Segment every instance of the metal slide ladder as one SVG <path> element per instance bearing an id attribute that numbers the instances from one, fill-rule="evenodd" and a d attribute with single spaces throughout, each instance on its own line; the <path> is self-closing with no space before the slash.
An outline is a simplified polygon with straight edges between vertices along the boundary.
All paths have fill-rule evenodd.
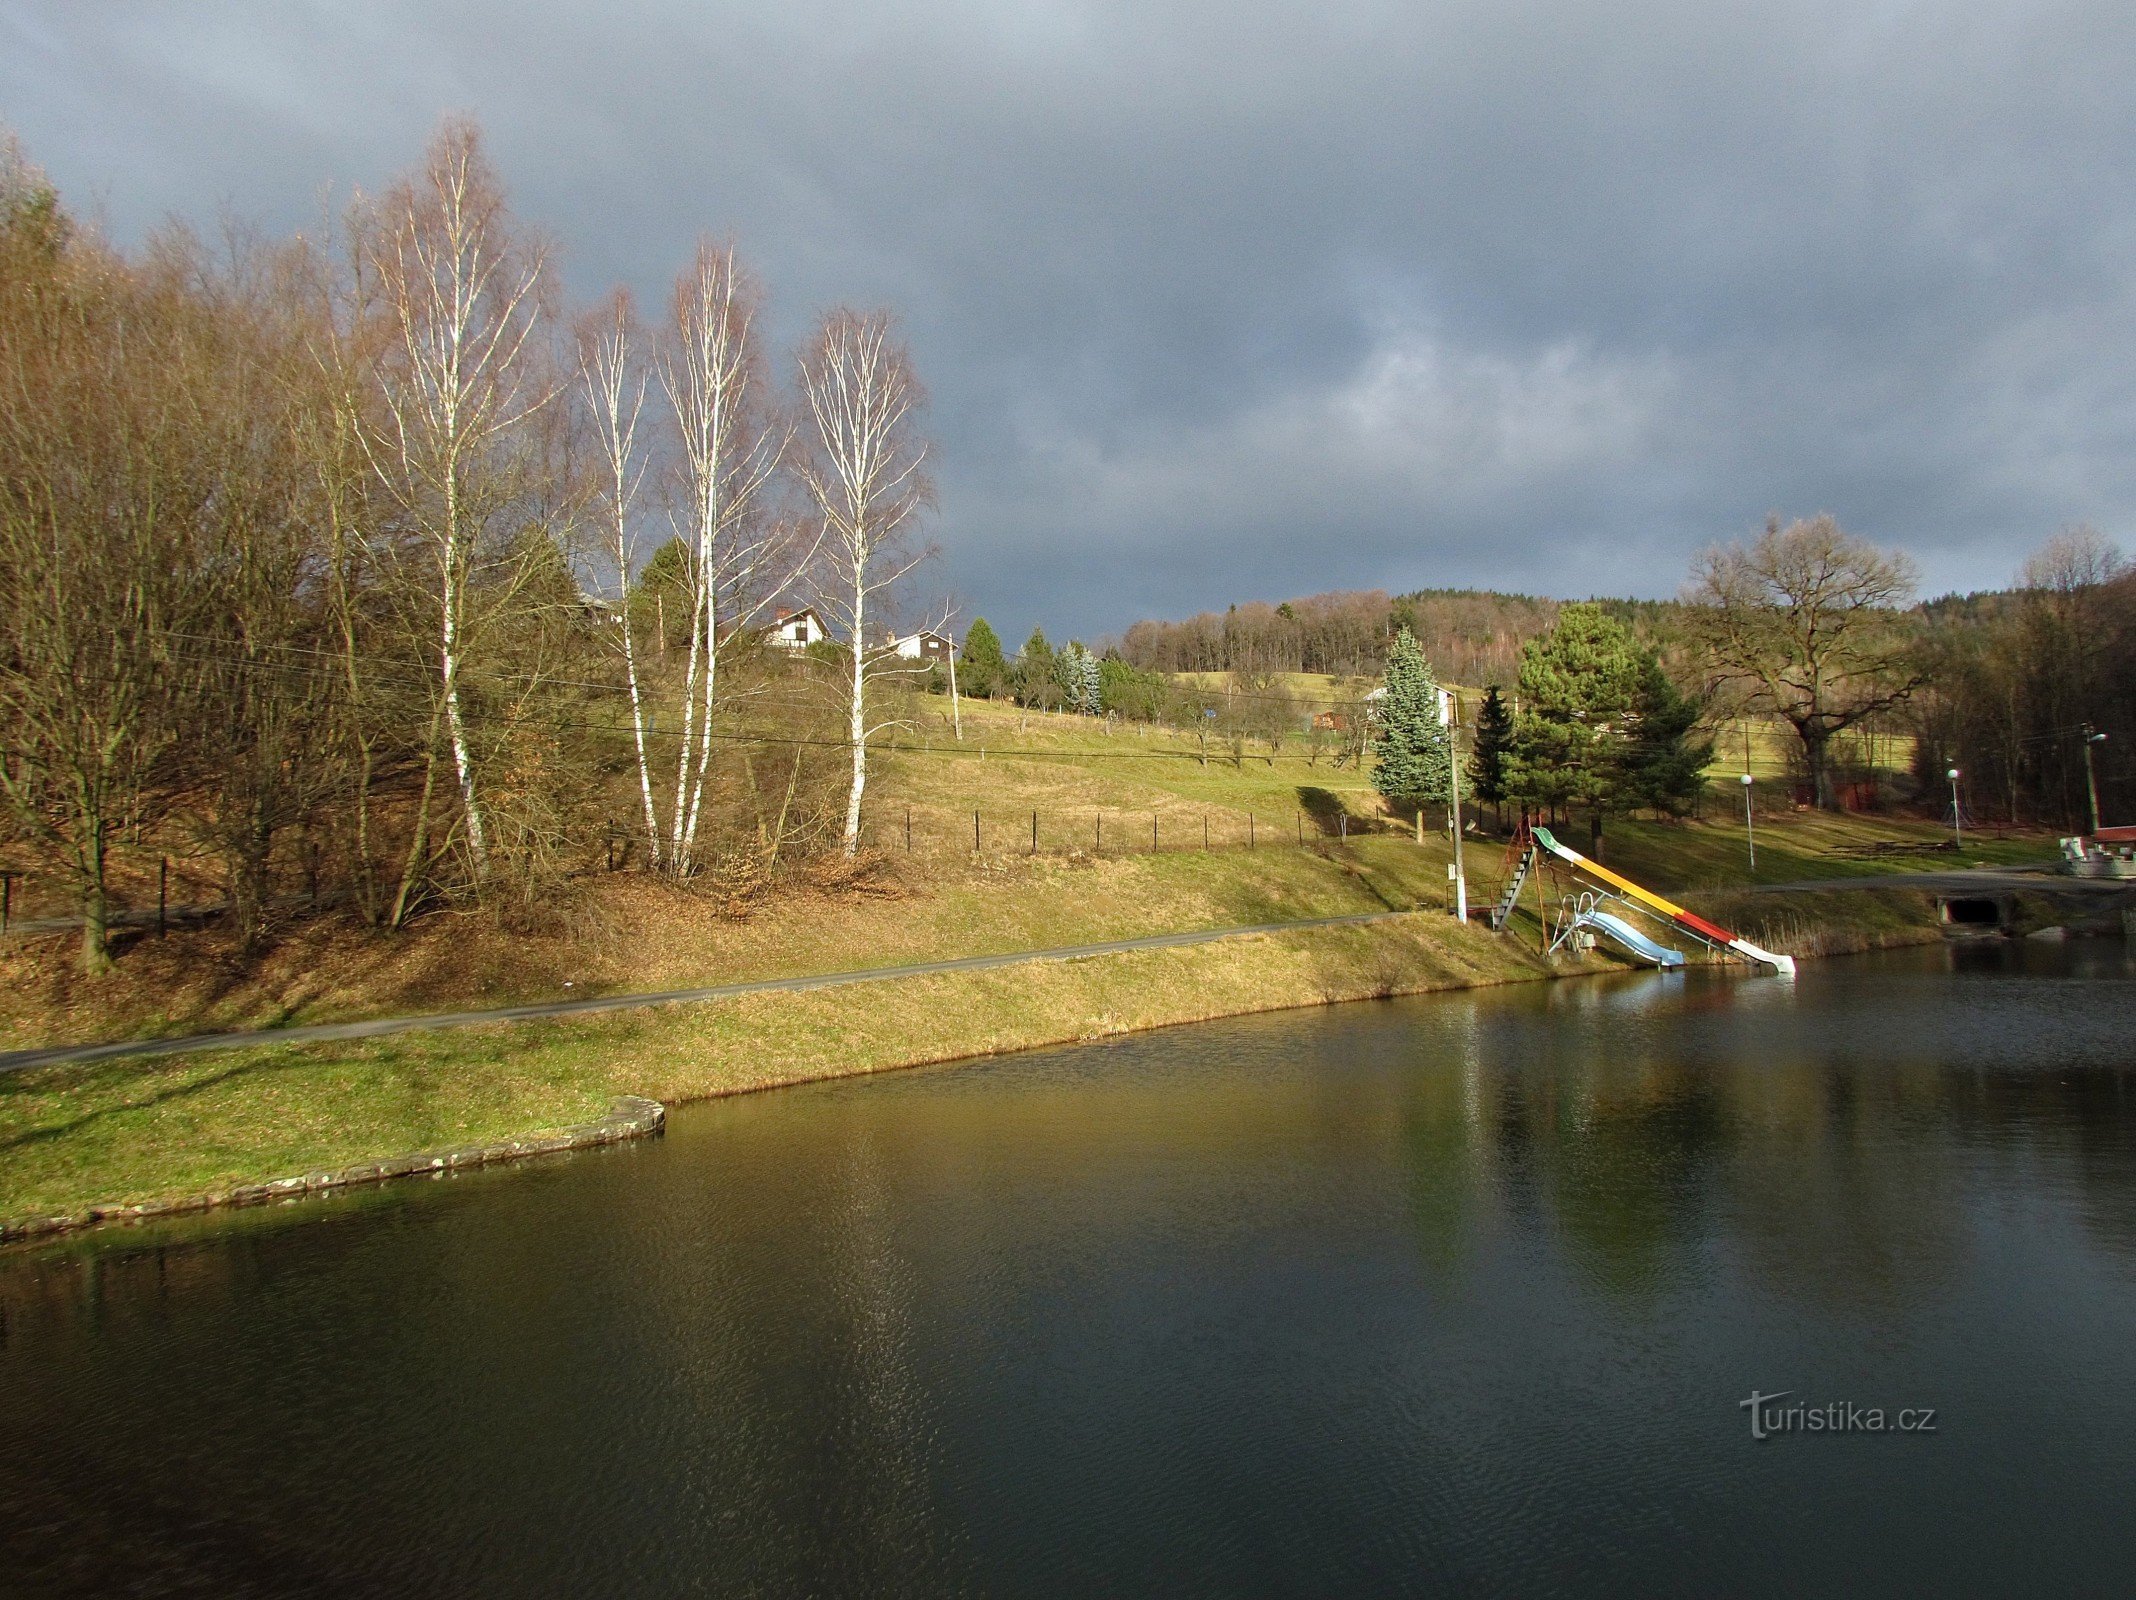
<path id="1" fill-rule="evenodd" d="M 1509 844 L 1505 859 L 1505 886 L 1488 917 L 1488 924 L 1493 931 L 1503 931 L 1512 913 L 1525 882 L 1537 859 L 1537 851 L 1525 820 Z"/>

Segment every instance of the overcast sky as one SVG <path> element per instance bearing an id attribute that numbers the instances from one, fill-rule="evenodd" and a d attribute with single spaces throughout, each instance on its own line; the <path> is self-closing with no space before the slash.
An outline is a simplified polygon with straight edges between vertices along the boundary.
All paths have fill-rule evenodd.
<path id="1" fill-rule="evenodd" d="M 575 296 L 621 281 L 658 300 L 701 231 L 732 236 L 769 286 L 782 338 L 834 301 L 896 308 L 932 395 L 943 585 L 1010 634 L 1100 634 L 1138 618 L 1343 587 L 1491 586 L 1558 595 L 1674 593 L 1693 551 L 1783 516 L 1832 511 L 1850 529 L 1914 553 L 1930 591 L 1996 585 L 2059 526 L 2088 521 L 2127 545 L 2136 495 L 2136 9 L 2125 1 L 1649 0 L 1364 4 L 825 0 L 241 4 L 0 1 L 0 113 L 70 199 L 128 242 L 170 212 L 208 222 L 223 207 L 282 231 L 307 224 L 329 187 L 372 186 L 415 161 L 441 113 L 476 115 L 521 216 L 553 231 Z"/>

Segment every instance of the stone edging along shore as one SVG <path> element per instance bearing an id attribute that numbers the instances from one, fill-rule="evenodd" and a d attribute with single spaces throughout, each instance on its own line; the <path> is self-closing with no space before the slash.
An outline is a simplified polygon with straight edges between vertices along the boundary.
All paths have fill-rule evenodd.
<path id="1" fill-rule="evenodd" d="M 0 1242 L 34 1238 L 103 1223 L 132 1223 L 218 1208 L 256 1205 L 401 1177 L 441 1173 L 530 1157 L 621 1142 L 658 1133 L 664 1126 L 666 1110 L 660 1102 L 636 1096 L 618 1096 L 602 1120 L 480 1144 L 415 1153 L 190 1196 L 132 1204 L 95 1205 L 78 1212 L 14 1220 L 0 1219 Z"/>

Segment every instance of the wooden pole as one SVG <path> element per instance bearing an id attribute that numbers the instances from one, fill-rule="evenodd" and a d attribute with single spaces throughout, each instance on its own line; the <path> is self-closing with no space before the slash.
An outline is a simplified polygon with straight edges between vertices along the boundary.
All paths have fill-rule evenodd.
<path id="1" fill-rule="evenodd" d="M 1209 848 L 1209 821 L 1205 813 L 1203 819 L 1204 847 L 1205 853 Z"/>
<path id="2" fill-rule="evenodd" d="M 975 807 L 974 814 L 974 850 L 975 854 L 981 850 L 981 833 L 980 812 Z"/>
<path id="3" fill-rule="evenodd" d="M 904 829 L 905 835 L 905 847 L 908 854 L 912 851 L 911 809 L 909 805 L 905 809 Z"/>
<path id="4" fill-rule="evenodd" d="M 1253 813 L 1248 812 L 1249 850 L 1255 849 L 1255 826 Z"/>
<path id="5" fill-rule="evenodd" d="M 1032 813 L 1031 828 L 1031 854 L 1036 855 L 1038 847 L 1038 812 L 1035 808 Z"/>
<path id="6" fill-rule="evenodd" d="M 167 929 L 167 888 L 168 866 L 167 857 L 159 857 L 159 880 L 157 926 L 158 939 L 165 937 Z"/>

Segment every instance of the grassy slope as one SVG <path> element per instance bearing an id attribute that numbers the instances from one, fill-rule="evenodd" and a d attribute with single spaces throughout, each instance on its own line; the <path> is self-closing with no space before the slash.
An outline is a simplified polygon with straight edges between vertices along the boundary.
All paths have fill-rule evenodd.
<path id="1" fill-rule="evenodd" d="M 11 946 L 1 964 L 0 1032 L 10 1044 L 295 1021 L 861 967 L 1446 901 L 1446 841 L 1433 833 L 1421 850 L 1398 832 L 1295 845 L 1302 808 L 1325 830 L 1338 808 L 1363 824 L 1381 810 L 1362 773 L 1308 762 L 1302 749 L 1201 765 L 1189 740 L 983 706 L 967 708 L 963 755 L 896 750 L 881 762 L 874 837 L 887 859 L 871 890 L 796 891 L 741 921 L 629 874 L 595 880 L 566 925 L 537 936 L 503 936 L 474 919 L 436 918 L 407 936 L 381 940 L 326 921 L 301 927 L 258 969 L 229 964 L 210 929 L 137 944 L 115 978 L 87 987 L 68 976 L 66 939 Z M 1427 918 L 1414 925 L 1298 933 L 1205 947 L 569 1023 L 409 1037 L 356 1047 L 279 1048 L 0 1077 L 0 1216 L 168 1195 L 588 1119 L 619 1091 L 675 1099 L 1286 1005 L 1533 975 L 1534 928 L 1509 941 Z M 1922 908 L 1858 893 L 1768 909 L 1725 892 L 1746 882 L 1740 825 L 1613 822 L 1606 849 L 1612 864 L 1667 891 L 1704 891 L 1755 934 L 1809 938 L 1839 922 L 1870 943 L 1919 936 Z M 1762 881 L 1955 864 L 1947 855 L 1868 863 L 1830 854 L 1876 838 L 1934 839 L 1932 826 L 1795 815 L 1759 824 Z M 1480 841 L 1470 855 L 1475 900 L 1486 900 L 1500 852 Z M 1151 811 L 1167 845 L 1197 844 L 1205 816 L 1220 848 L 1147 853 Z M 1965 861 L 2041 855 L 2039 840 L 1969 848 Z M 953 745 L 946 723 L 921 719 L 906 742 Z M 968 849 L 972 806 L 981 808 L 986 850 Z M 1029 812 L 1036 807 L 1045 851 L 1029 858 Z M 916 853 L 902 854 L 905 807 L 913 811 Z M 1108 818 L 1104 855 L 1093 852 L 1099 813 Z M 1260 849 L 1241 849 L 1251 811 Z"/>
<path id="2" fill-rule="evenodd" d="M 90 1205 L 213 1192 L 244 1181 L 340 1166 L 404 1151 L 475 1142 L 591 1119 L 619 1092 L 671 1101 L 1290 1006 L 1538 976 L 1533 947 L 1429 917 L 1357 928 L 1306 930 L 1028 967 L 890 981 L 856 990 L 766 996 L 588 1020 L 394 1038 L 356 1046 L 278 1047 L 21 1074 L 0 1088 L 0 1218 L 63 1213 Z"/>

